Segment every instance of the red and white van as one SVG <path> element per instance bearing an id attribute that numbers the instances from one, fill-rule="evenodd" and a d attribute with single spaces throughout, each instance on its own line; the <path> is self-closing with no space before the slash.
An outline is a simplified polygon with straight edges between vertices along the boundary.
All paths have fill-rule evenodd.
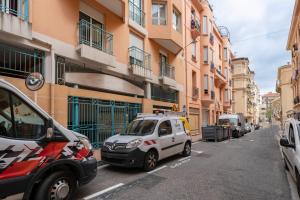
<path id="1" fill-rule="evenodd" d="M 66 129 L 53 119 L 44 111 L 30 99 L 14 86 L 0 79 L 0 199 L 15 194 L 23 193 L 23 199 L 54 199 L 72 199 L 77 186 L 85 184 L 92 180 L 96 176 L 97 170 L 97 162 L 92 153 L 90 143 L 86 137 L 82 135 Z"/>

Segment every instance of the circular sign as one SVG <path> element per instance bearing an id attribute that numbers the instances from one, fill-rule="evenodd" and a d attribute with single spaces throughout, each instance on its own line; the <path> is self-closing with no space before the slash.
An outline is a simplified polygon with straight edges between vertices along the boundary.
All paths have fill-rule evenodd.
<path id="1" fill-rule="evenodd" d="M 30 74 L 29 74 L 26 79 L 25 82 L 26 87 L 30 90 L 32 91 L 36 91 L 42 88 L 44 84 L 45 81 L 43 75 L 41 73 L 35 72 Z"/>

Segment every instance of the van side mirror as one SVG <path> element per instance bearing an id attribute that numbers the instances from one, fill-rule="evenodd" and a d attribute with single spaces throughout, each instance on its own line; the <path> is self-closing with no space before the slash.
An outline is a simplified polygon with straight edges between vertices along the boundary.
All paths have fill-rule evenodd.
<path id="1" fill-rule="evenodd" d="M 167 135 L 167 130 L 165 129 L 159 129 L 159 137 L 162 136 Z"/>
<path id="2" fill-rule="evenodd" d="M 280 141 L 280 145 L 284 147 L 291 148 L 295 148 L 295 145 L 289 143 L 288 139 L 286 138 L 281 138 Z"/>

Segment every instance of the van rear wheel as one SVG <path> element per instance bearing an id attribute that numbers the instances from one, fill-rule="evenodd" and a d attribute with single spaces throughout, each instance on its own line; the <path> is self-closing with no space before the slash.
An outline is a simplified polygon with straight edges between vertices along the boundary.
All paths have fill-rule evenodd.
<path id="1" fill-rule="evenodd" d="M 183 156 L 186 157 L 191 155 L 191 144 L 188 142 L 186 142 L 184 148 L 183 152 L 182 153 Z"/>
<path id="2" fill-rule="evenodd" d="M 75 179 L 73 174 L 69 172 L 65 171 L 59 171 L 53 173 L 45 179 L 37 190 L 37 193 L 35 197 L 36 200 L 44 199 L 47 200 L 69 200 L 73 199 L 73 196 L 75 192 L 76 186 L 76 179 Z"/>

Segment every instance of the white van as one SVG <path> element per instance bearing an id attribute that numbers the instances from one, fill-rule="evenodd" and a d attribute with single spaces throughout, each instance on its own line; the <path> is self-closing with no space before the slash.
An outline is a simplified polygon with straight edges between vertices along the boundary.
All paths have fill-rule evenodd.
<path id="1" fill-rule="evenodd" d="M 245 132 L 246 132 L 245 128 L 245 124 L 244 120 L 242 116 L 238 114 L 224 114 L 219 117 L 219 119 L 218 124 L 221 125 L 226 126 L 230 126 L 230 127 L 232 131 L 232 136 L 237 138 L 243 136 L 244 136 Z"/>
<path id="2" fill-rule="evenodd" d="M 191 138 L 185 129 L 184 125 L 179 116 L 175 116 L 171 114 L 139 114 L 137 118 L 129 124 L 125 132 L 108 138 L 104 143 L 101 155 L 103 161 L 112 165 L 131 167 L 142 167 L 147 171 L 153 170 L 156 166 L 158 161 L 176 154 L 181 154 L 188 157 L 191 153 Z"/>

